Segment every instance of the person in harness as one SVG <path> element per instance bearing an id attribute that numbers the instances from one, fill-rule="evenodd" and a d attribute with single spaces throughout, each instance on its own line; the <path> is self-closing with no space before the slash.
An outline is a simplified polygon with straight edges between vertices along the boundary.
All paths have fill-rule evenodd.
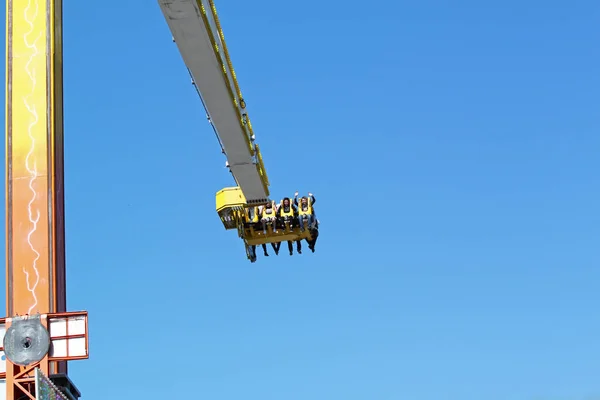
<path id="1" fill-rule="evenodd" d="M 265 229 L 265 225 L 261 225 L 261 215 L 263 215 L 263 206 L 254 206 L 248 208 L 246 214 L 246 223 L 251 226 L 255 229 Z M 253 245 L 248 249 L 252 259 L 256 260 L 256 245 Z M 266 244 L 263 243 L 262 246 L 264 256 L 269 257 Z M 275 251 L 276 247 L 272 242 L 272 246 Z"/>
<path id="2" fill-rule="evenodd" d="M 301 231 L 304 231 L 305 227 L 304 223 L 306 219 L 307 224 L 306 228 L 313 229 L 315 225 L 315 215 L 313 206 L 316 201 L 312 193 L 308 193 L 309 197 L 303 196 L 298 202 L 298 192 L 295 192 L 294 200 L 294 204 L 297 208 L 298 212 L 298 220 L 299 226 Z"/>
<path id="3" fill-rule="evenodd" d="M 275 234 L 277 232 L 277 228 L 276 223 L 278 210 L 274 201 L 265 205 L 262 209 L 261 218 L 262 228 L 265 235 L 267 234 L 267 225 L 271 225 Z"/>
<path id="4" fill-rule="evenodd" d="M 246 210 L 245 219 L 247 226 L 252 226 L 255 230 L 258 226 L 260 221 L 261 208 L 257 206 L 252 206 L 254 207 L 250 207 Z"/>
<path id="5" fill-rule="evenodd" d="M 277 211 L 277 216 L 281 227 L 284 229 L 286 228 L 286 223 L 289 225 L 290 229 L 293 229 L 295 225 L 295 219 L 297 215 L 297 210 L 288 197 L 285 197 L 280 203 L 280 205 Z"/>
<path id="6" fill-rule="evenodd" d="M 282 228 L 285 229 L 289 226 L 289 228 L 293 230 L 296 225 L 297 210 L 288 197 L 285 197 L 281 202 L 281 204 L 278 210 L 278 219 L 280 222 Z M 288 248 L 290 255 L 293 255 L 293 242 L 288 240 Z M 301 245 L 300 241 L 297 241 L 297 252 L 301 255 Z"/>

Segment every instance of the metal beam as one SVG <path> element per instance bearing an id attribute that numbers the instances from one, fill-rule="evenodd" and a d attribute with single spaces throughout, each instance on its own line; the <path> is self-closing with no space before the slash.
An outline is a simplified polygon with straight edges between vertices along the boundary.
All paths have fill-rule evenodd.
<path id="1" fill-rule="evenodd" d="M 248 203 L 266 203 L 269 196 L 269 184 L 263 164 L 258 162 L 248 127 L 244 122 L 245 106 L 236 92 L 235 78 L 225 56 L 225 48 L 222 33 L 218 31 L 212 10 L 200 0 L 157 0 L 184 62 L 192 77 L 218 135 L 227 158 L 230 170 L 235 178 L 237 185 L 241 188 Z"/>
<path id="2" fill-rule="evenodd" d="M 6 195 L 7 317 L 50 313 L 66 311 L 64 225 L 64 208 L 62 58 L 62 0 L 7 0 L 6 137 Z M 18 394 L 13 391 L 14 366 L 7 363 L 7 400 Z M 66 372 L 66 363 L 49 365 L 48 373 Z"/>

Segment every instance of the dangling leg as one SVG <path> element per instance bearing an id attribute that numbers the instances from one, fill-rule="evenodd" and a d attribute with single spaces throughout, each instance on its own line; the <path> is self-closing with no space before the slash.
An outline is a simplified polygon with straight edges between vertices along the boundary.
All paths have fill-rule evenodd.
<path id="1" fill-rule="evenodd" d="M 252 263 L 256 261 L 255 246 L 247 246 L 247 249 L 250 260 Z"/>
<path id="2" fill-rule="evenodd" d="M 313 229 L 311 232 L 312 239 L 309 243 L 309 247 L 314 254 L 315 251 L 315 247 L 318 236 L 318 234 L 319 234 L 317 229 Z"/>
<path id="3" fill-rule="evenodd" d="M 267 251 L 267 247 L 266 244 L 263 243 L 262 246 L 264 254 L 264 256 L 268 257 L 269 255 Z"/>
<path id="4" fill-rule="evenodd" d="M 283 231 L 288 232 L 288 230 L 291 230 L 291 220 L 287 217 L 283 218 L 282 218 L 281 222 L 282 230 L 285 230 Z"/>
<path id="5" fill-rule="evenodd" d="M 314 229 L 314 215 L 308 215 L 307 220 L 308 229 Z"/>
<path id="6" fill-rule="evenodd" d="M 277 233 L 280 228 L 281 230 L 281 227 L 282 223 L 280 218 L 274 218 L 273 221 L 273 228 L 275 233 Z"/>
<path id="7" fill-rule="evenodd" d="M 302 254 L 302 249 L 301 240 L 298 240 L 296 241 L 297 249 L 298 254 Z"/>
<path id="8" fill-rule="evenodd" d="M 281 242 L 277 242 L 275 243 L 271 243 L 272 246 L 274 250 L 276 255 L 278 255 L 281 244 Z"/>
<path id="9" fill-rule="evenodd" d="M 291 257 L 293 254 L 293 246 L 292 241 L 287 241 L 288 245 L 288 247 L 290 255 Z"/>

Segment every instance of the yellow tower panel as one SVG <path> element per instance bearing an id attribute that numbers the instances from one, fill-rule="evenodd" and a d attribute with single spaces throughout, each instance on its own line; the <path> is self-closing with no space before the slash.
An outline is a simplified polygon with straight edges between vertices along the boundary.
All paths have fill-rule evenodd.
<path id="1" fill-rule="evenodd" d="M 49 237 L 50 233 L 49 202 L 49 173 L 48 112 L 49 102 L 48 33 L 47 19 L 48 9 L 46 0 L 9 1 L 8 18 L 9 40 L 8 44 L 9 60 L 7 67 L 8 88 L 7 99 L 7 156 L 8 190 L 7 197 L 8 258 L 9 290 L 7 294 L 10 315 L 19 315 L 48 312 L 52 311 L 51 297 Z"/>

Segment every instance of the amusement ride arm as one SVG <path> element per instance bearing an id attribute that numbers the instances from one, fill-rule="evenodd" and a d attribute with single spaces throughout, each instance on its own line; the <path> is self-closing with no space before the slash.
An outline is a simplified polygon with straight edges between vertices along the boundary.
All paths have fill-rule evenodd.
<path id="1" fill-rule="evenodd" d="M 248 205 L 265 204 L 269 199 L 269 182 L 255 138 L 245 105 L 227 49 L 213 0 L 158 0 L 159 4 L 183 59 L 202 100 L 208 117 L 216 133 L 227 160 L 227 164 Z"/>

